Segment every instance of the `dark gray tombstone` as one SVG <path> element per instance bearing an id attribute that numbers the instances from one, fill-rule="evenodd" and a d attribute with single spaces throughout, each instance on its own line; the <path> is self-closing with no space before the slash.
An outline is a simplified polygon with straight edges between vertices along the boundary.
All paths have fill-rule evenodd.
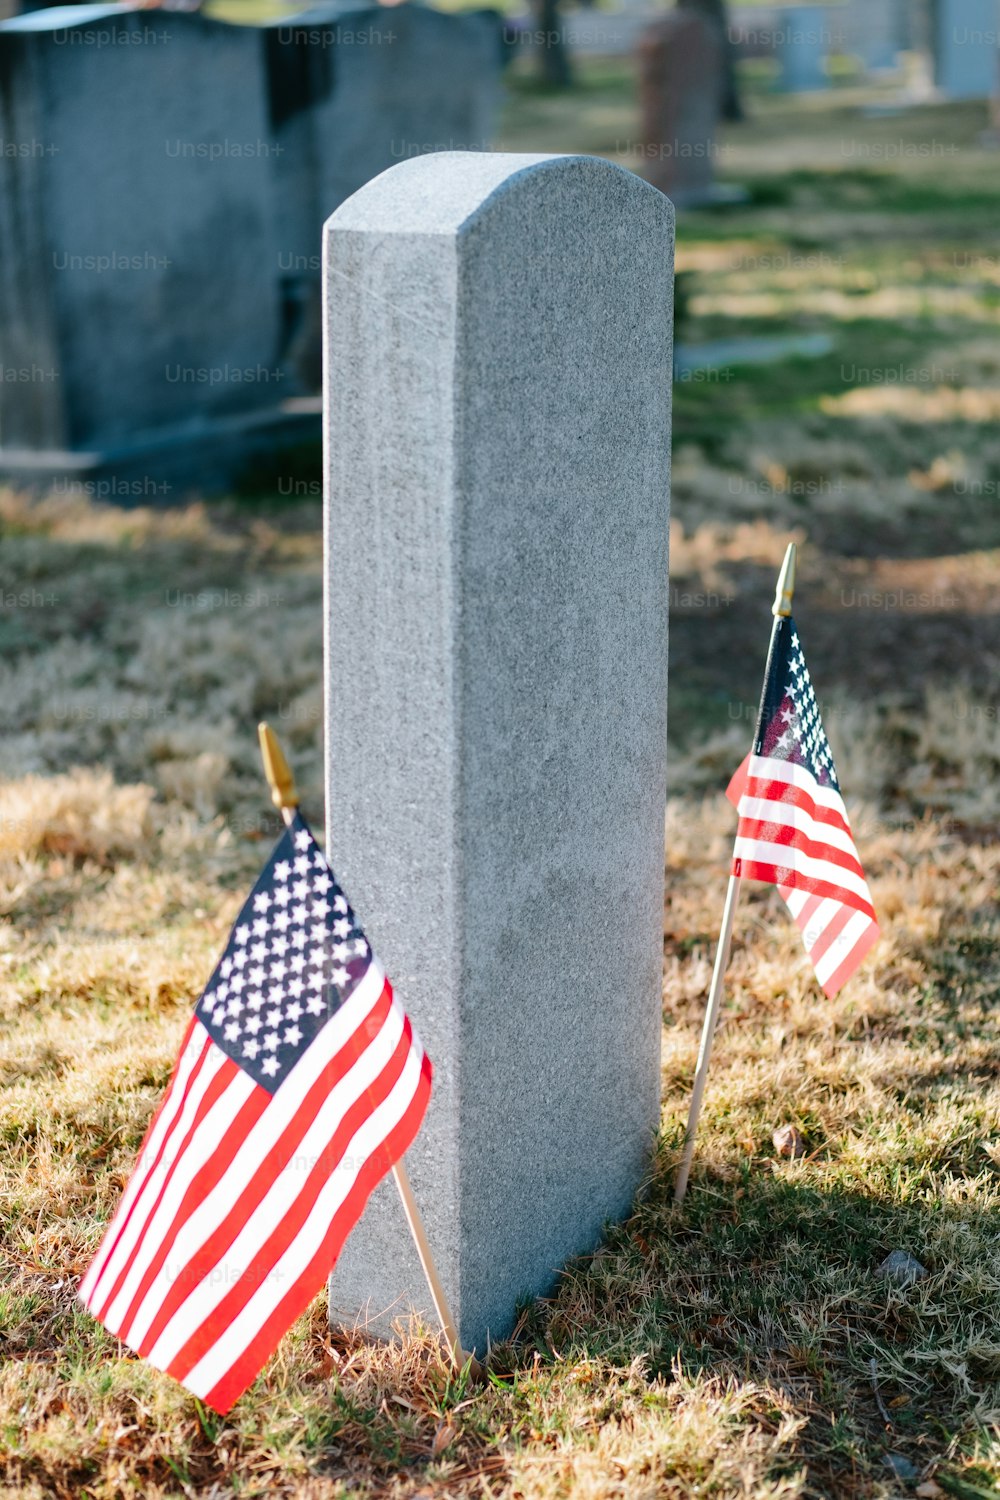
<path id="1" fill-rule="evenodd" d="M 0 24 L 0 84 L 5 110 L 5 150 L 0 156 L 0 320 L 4 379 L 0 384 L 0 475 L 17 480 L 106 476 L 209 485 L 229 481 L 257 450 L 319 433 L 319 243 L 323 220 L 355 187 L 403 155 L 451 144 L 487 147 L 500 65 L 499 23 L 495 15 L 444 16 L 422 7 L 320 8 L 274 27 L 232 25 L 195 13 L 87 4 L 43 11 Z"/>
<path id="2" fill-rule="evenodd" d="M 296 331 L 291 351 L 297 377 L 309 388 L 319 390 L 321 371 L 320 245 L 322 223 L 332 210 L 371 178 L 403 159 L 441 150 L 489 150 L 499 98 L 500 40 L 498 16 L 492 11 L 469 12 L 456 17 L 416 4 L 348 10 L 336 3 L 317 7 L 271 28 L 268 36 L 273 118 L 281 165 L 275 176 L 280 230 L 279 257 L 283 295 Z"/>
<path id="3" fill-rule="evenodd" d="M 274 294 L 275 229 L 271 195 L 266 80 L 257 32 L 188 15 L 106 6 L 37 11 L 0 26 L 0 62 L 9 133 L 22 154 L 0 157 L 0 308 L 5 364 L 35 376 L 0 385 L 0 466 L 12 460 L 11 450 L 26 450 L 58 469 L 61 457 L 112 450 L 176 426 L 273 405 L 284 389 L 280 367 L 280 309 Z"/>

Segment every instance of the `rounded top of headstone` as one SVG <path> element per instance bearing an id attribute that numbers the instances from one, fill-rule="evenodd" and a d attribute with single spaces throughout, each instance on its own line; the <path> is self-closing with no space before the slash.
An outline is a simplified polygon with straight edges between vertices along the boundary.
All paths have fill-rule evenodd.
<path id="1" fill-rule="evenodd" d="M 326 223 L 325 230 L 422 234 L 451 236 L 469 228 L 481 212 L 507 192 L 525 189 L 531 183 L 547 194 L 563 187 L 591 187 L 596 190 L 612 184 L 633 194 L 636 203 L 657 204 L 672 216 L 673 206 L 660 191 L 629 170 L 600 157 L 582 155 L 530 154 L 468 151 L 451 151 L 425 154 L 398 163 L 368 182 L 338 207 Z"/>

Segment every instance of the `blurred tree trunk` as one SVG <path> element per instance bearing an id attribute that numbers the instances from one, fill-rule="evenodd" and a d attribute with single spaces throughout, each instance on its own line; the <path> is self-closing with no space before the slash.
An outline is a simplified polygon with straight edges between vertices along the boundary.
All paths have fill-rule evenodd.
<path id="1" fill-rule="evenodd" d="M 731 121 L 740 121 L 746 118 L 740 95 L 735 67 L 735 47 L 731 36 L 728 0 L 677 0 L 678 8 L 696 13 L 720 32 L 723 40 L 723 65 L 724 75 L 722 101 L 722 118 Z"/>
<path id="2" fill-rule="evenodd" d="M 532 0 L 532 12 L 535 23 L 541 77 L 543 82 L 554 88 L 569 88 L 573 81 L 569 55 L 562 29 L 562 19 L 559 8 L 560 0 Z"/>

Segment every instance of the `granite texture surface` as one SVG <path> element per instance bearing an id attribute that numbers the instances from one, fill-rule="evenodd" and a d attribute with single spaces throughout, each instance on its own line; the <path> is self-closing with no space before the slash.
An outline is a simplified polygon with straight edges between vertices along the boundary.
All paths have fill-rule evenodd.
<path id="1" fill-rule="evenodd" d="M 634 174 L 595 158 L 444 153 L 400 163 L 361 189 L 328 220 L 325 238 L 328 847 L 331 859 L 434 1062 L 436 1084 L 426 1123 L 406 1161 L 465 1346 L 479 1351 L 512 1331 L 518 1300 L 548 1292 L 566 1259 L 597 1246 L 605 1222 L 626 1215 L 643 1178 L 658 1122 L 666 724 L 673 206 Z M 434 1322 L 391 1179 L 378 1189 L 330 1281 L 333 1319 L 383 1332 L 413 1311 Z"/>

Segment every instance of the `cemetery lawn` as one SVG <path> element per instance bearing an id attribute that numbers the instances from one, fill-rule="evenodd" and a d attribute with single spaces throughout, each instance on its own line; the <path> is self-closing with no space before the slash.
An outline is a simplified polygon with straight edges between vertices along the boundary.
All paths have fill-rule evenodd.
<path id="1" fill-rule="evenodd" d="M 125 1352 L 81 1310 L 74 1296 L 167 1079 L 186 1018 L 276 829 L 258 768 L 254 723 L 270 716 L 295 762 L 306 805 L 321 823 L 320 507 L 308 493 L 123 512 L 75 495 L 35 503 L 0 495 L 0 688 L 7 727 L 0 751 L 0 1493 L 8 1497 L 234 1496 L 747 1497 L 949 1495 L 972 1500 L 1000 1493 L 1000 623 L 998 158 L 974 148 L 984 111 L 965 105 L 868 120 L 847 89 L 820 100 L 754 100 L 754 122 L 725 136 L 721 173 L 751 187 L 747 208 L 683 218 L 679 238 L 684 344 L 793 332 L 825 334 L 829 352 L 751 368 L 729 352 L 677 387 L 672 575 L 671 772 L 664 940 L 663 1129 L 646 1196 L 595 1255 L 569 1268 L 548 1302 L 524 1308 L 516 1340 L 493 1350 L 483 1391 L 451 1378 L 427 1337 L 387 1350 L 329 1331 L 322 1298 L 291 1332 L 255 1387 L 224 1420 Z M 762 887 L 744 897 L 694 1177 L 683 1213 L 671 1199 L 735 820 L 721 793 L 750 740 L 776 568 L 789 538 L 801 543 L 796 612 L 885 937 L 834 1003 L 822 998 L 780 900 Z M 502 141 L 507 148 L 617 150 L 635 126 L 623 65 L 600 63 L 565 100 L 515 86 Z M 928 1275 L 908 1288 L 880 1280 L 876 1268 L 893 1249 L 916 1256 Z M 801 1159 L 779 1157 L 771 1132 L 791 1123 L 805 1140 Z"/>

